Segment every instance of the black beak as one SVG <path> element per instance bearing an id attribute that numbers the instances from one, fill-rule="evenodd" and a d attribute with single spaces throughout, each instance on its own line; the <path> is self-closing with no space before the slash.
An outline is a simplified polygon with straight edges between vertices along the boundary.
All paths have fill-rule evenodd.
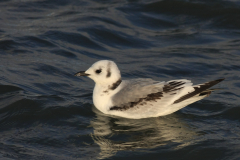
<path id="1" fill-rule="evenodd" d="M 77 72 L 77 73 L 73 75 L 76 76 L 87 76 L 91 75 L 84 72 L 86 71 L 79 71 L 81 72 Z"/>

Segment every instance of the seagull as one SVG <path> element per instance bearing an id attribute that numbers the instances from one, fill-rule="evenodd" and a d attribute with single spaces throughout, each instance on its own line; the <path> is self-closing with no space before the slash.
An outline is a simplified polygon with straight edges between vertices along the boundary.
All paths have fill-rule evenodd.
<path id="1" fill-rule="evenodd" d="M 126 80 L 122 80 L 120 71 L 114 61 L 106 60 L 101 60 L 94 63 L 88 70 L 84 71 L 77 72 L 74 76 L 86 76 L 90 78 L 95 82 L 95 86 L 93 92 L 93 102 L 96 108 L 105 114 L 123 117 L 131 119 L 139 119 L 144 118 L 164 116 L 170 114 L 179 110 L 190 104 L 200 100 L 210 95 L 212 91 L 217 89 L 208 89 L 211 87 L 224 80 L 224 78 L 204 83 L 203 84 L 193 85 L 190 80 L 184 79 L 173 80 L 165 82 L 166 81 L 156 81 L 149 78 L 141 78 Z"/>

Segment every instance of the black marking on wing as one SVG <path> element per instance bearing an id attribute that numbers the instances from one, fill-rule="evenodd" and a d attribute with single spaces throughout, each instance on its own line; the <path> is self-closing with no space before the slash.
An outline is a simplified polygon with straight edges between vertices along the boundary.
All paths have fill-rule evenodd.
<path id="1" fill-rule="evenodd" d="M 110 110 L 122 110 L 120 111 L 126 110 L 132 108 L 137 105 L 139 104 L 142 105 L 146 103 L 146 101 L 156 101 L 157 99 L 161 99 L 162 96 L 163 98 L 163 93 L 161 92 L 156 92 L 158 93 L 154 93 L 147 95 L 148 96 L 144 98 L 140 98 L 138 101 L 134 102 L 131 102 L 126 105 L 120 106 L 122 107 L 115 106 L 110 108 Z"/>
<path id="2" fill-rule="evenodd" d="M 184 84 L 185 84 L 185 82 L 179 81 L 173 81 L 171 82 L 170 82 L 166 85 L 163 87 L 163 92 L 167 93 L 170 92 L 178 90 L 184 87 L 178 88 L 176 87 L 178 87 Z"/>
<path id="3" fill-rule="evenodd" d="M 200 93 L 201 93 L 207 89 L 211 87 L 224 80 L 224 78 L 222 79 L 220 79 L 213 81 L 208 82 L 201 85 L 198 86 L 200 87 L 194 87 L 195 90 L 192 92 L 185 95 L 181 97 L 175 101 L 174 100 L 174 104 L 177 103 L 181 102 L 194 96 Z M 209 92 L 208 93 L 209 95 Z"/>
<path id="4" fill-rule="evenodd" d="M 164 85 L 163 90 L 162 92 L 153 93 L 149 94 L 144 98 L 137 99 L 139 100 L 135 102 L 131 102 L 127 104 L 120 106 L 114 106 L 109 109 L 112 110 L 121 110 L 119 111 L 127 110 L 134 107 L 135 106 L 139 105 L 143 105 L 146 104 L 147 101 L 156 101 L 162 98 L 163 97 L 163 93 L 167 93 L 172 92 L 171 94 L 173 95 L 177 93 L 173 91 L 176 91 L 181 89 L 184 87 L 179 87 L 182 85 L 186 83 L 187 82 L 177 81 L 173 81 L 171 82 L 167 83 L 169 84 Z M 177 88 L 178 87 L 180 88 Z"/>
<path id="5" fill-rule="evenodd" d="M 211 90 L 207 90 L 202 92 L 198 95 L 201 96 L 209 96 L 210 95 L 212 91 Z"/>

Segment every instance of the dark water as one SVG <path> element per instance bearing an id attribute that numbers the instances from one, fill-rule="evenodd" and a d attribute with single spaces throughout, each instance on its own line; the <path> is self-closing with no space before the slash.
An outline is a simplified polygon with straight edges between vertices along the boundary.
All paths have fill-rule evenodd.
<path id="1" fill-rule="evenodd" d="M 215 0 L 211 1 L 183 0 L 174 1 L 170 0 L 149 1 L 139 0 L 121 1 L 107 0 L 101 1 L 93 0 L 87 1 L 61 0 L 57 1 L 29 0 L 20 1 L 14 0 L 2 0 L 0 4 L 0 159 L 115 159 L 144 159 L 225 160 L 240 160 L 240 27 L 240 0 Z M 135 120 L 113 117 L 101 114 L 93 105 L 92 96 L 93 82 L 86 78 L 73 77 L 74 72 L 87 69 L 95 62 L 103 59 L 110 59 L 117 63 L 124 79 L 140 77 L 147 77 L 163 81 L 182 78 L 191 79 L 196 84 L 224 77 L 227 79 L 217 86 L 224 89 L 203 100 L 193 104 L 173 114 L 163 117 Z"/>

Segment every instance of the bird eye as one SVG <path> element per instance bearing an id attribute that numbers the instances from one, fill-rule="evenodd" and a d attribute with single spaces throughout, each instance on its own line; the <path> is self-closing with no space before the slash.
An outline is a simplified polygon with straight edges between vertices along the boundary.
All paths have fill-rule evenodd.
<path id="1" fill-rule="evenodd" d="M 103 70 L 99 69 L 95 71 L 97 74 L 101 73 L 101 71 Z"/>

